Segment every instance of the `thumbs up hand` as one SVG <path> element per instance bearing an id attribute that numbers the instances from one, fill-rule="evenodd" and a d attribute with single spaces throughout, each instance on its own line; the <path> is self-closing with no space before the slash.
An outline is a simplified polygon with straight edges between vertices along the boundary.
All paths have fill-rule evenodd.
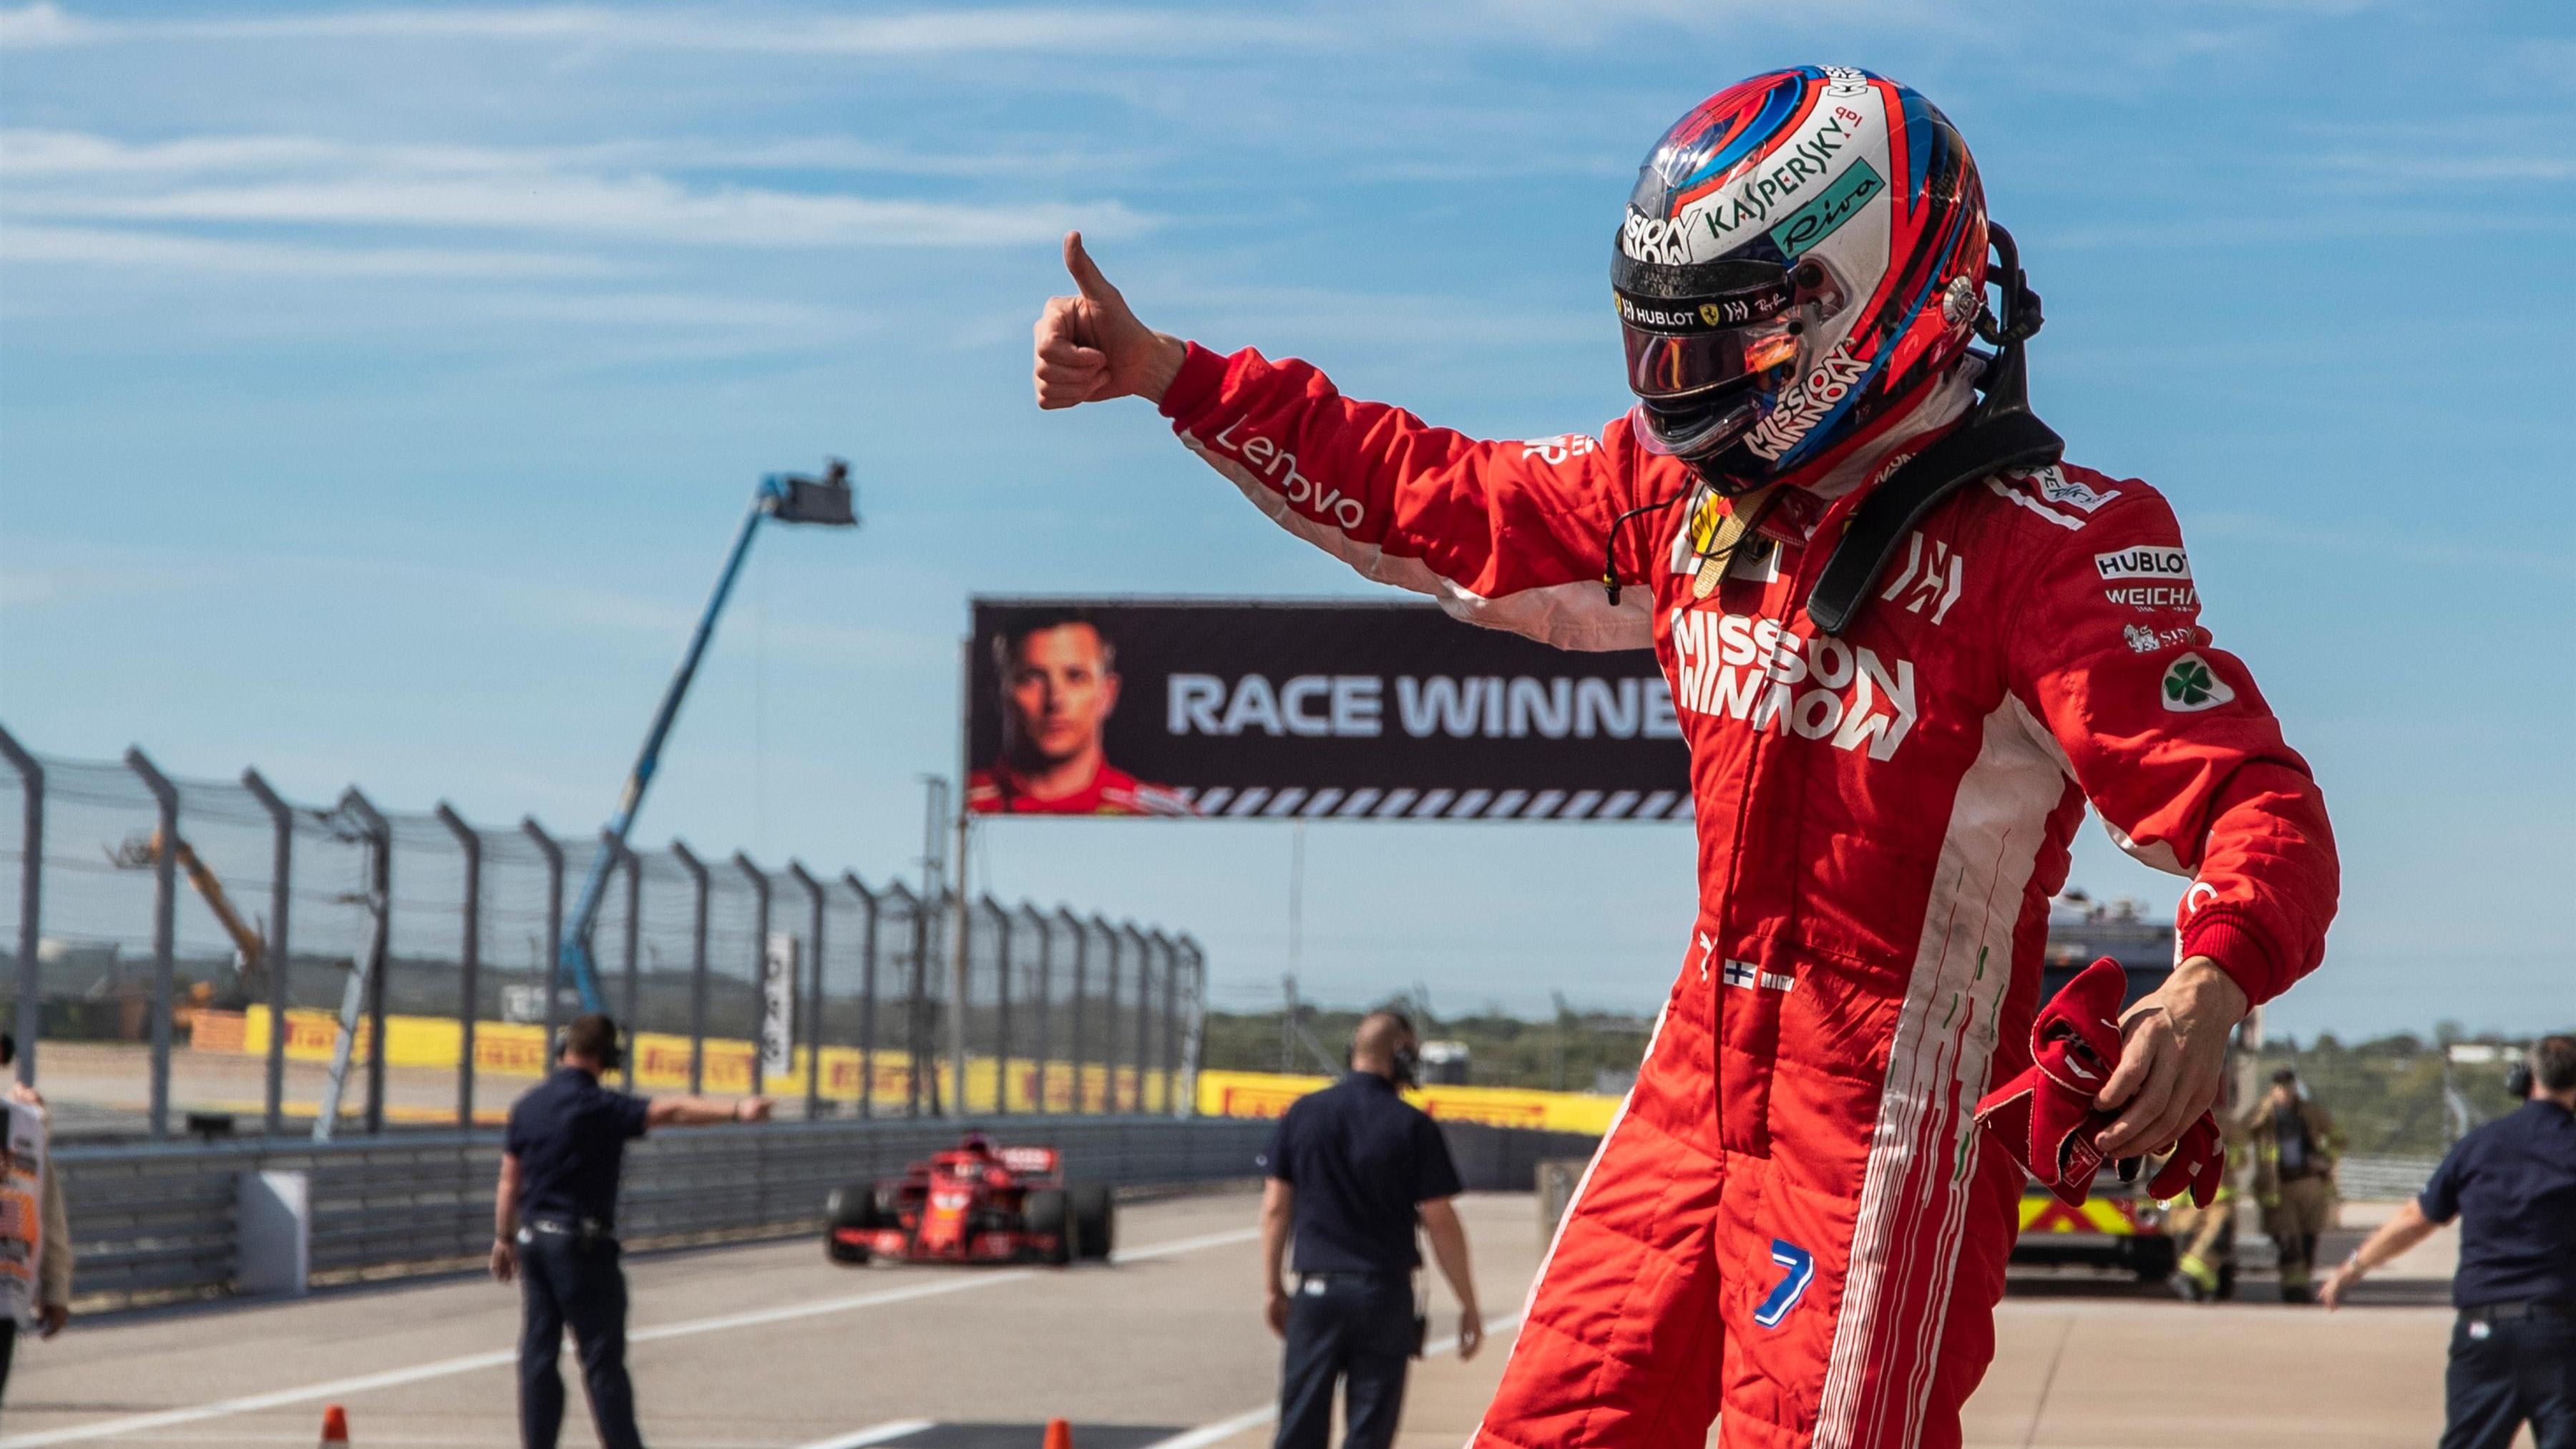
<path id="1" fill-rule="evenodd" d="M 1159 403 L 1181 367 L 1187 349 L 1178 339 L 1151 330 L 1139 321 L 1118 290 L 1110 284 L 1087 253 L 1078 232 L 1070 232 L 1064 240 L 1064 260 L 1079 295 L 1050 297 L 1035 326 L 1034 379 L 1038 405 L 1045 410 L 1133 395 Z"/>

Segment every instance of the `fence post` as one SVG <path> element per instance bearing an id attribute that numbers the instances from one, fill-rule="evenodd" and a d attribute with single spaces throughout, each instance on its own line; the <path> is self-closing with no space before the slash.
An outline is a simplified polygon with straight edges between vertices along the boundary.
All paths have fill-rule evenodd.
<path id="1" fill-rule="evenodd" d="M 169 1079 L 175 987 L 175 859 L 180 837 L 178 831 L 179 802 L 177 789 L 137 747 L 130 747 L 123 760 L 155 797 L 158 811 L 157 848 L 154 854 L 153 967 L 150 1076 L 149 1081 L 149 1132 L 155 1141 L 168 1138 Z"/>
<path id="2" fill-rule="evenodd" d="M 1073 916 L 1069 908 L 1059 908 L 1058 916 L 1074 929 L 1075 950 L 1071 997 L 1072 1016 L 1069 1043 L 1069 1060 L 1072 1072 L 1071 1112 L 1076 1116 L 1083 1114 L 1085 1096 L 1084 1054 L 1086 1013 L 1084 994 L 1086 986 L 1091 934 L 1088 924 Z"/>
<path id="3" fill-rule="evenodd" d="M 733 857 L 733 864 L 750 882 L 756 898 L 752 976 L 759 998 L 752 1035 L 752 1058 L 750 1070 L 750 1095 L 762 1096 L 765 1085 L 762 1033 L 759 1019 L 766 1012 L 766 983 L 768 940 L 771 924 L 771 882 L 746 853 L 738 850 Z"/>
<path id="4" fill-rule="evenodd" d="M 702 1089 L 708 982 L 709 870 L 682 841 L 674 839 L 670 850 L 693 880 L 695 900 L 693 914 L 690 1007 L 689 1093 L 696 1096 Z"/>
<path id="5" fill-rule="evenodd" d="M 996 1074 L 995 1114 L 1008 1114 L 1008 1077 L 1011 1041 L 1011 972 L 1015 963 L 1016 926 L 1011 916 L 987 895 L 982 902 L 982 909 L 997 925 L 996 960 L 997 967 Z"/>
<path id="6" fill-rule="evenodd" d="M 1172 938 L 1157 929 L 1152 938 L 1164 966 L 1160 1045 L 1160 1068 L 1164 1091 L 1166 1115 L 1177 1117 L 1185 1115 L 1179 1108 L 1178 1039 L 1177 1025 L 1179 993 L 1180 957 Z"/>
<path id="7" fill-rule="evenodd" d="M 560 845 L 533 816 L 525 816 L 520 827 L 542 855 L 548 869 L 546 946 L 543 966 L 545 1051 L 550 1062 L 559 1021 L 557 999 L 560 985 L 561 953 L 557 945 L 562 938 L 565 856 Z"/>
<path id="8" fill-rule="evenodd" d="M 923 1109 L 923 1062 L 931 1050 L 930 1011 L 927 995 L 929 958 L 935 945 L 930 922 L 941 905 L 925 896 L 913 899 L 912 922 L 915 946 L 908 990 L 906 1032 L 907 1056 L 907 1115 L 918 1117 Z M 932 1064 L 932 1096 L 936 1097 L 936 1063 Z"/>
<path id="9" fill-rule="evenodd" d="M 811 958 L 804 1013 L 807 1024 L 804 1034 L 808 1056 L 806 1079 L 807 1121 L 820 1117 L 820 1072 L 825 926 L 825 905 L 823 887 L 800 863 L 791 859 L 786 872 L 806 891 L 810 905 L 809 947 Z"/>
<path id="10" fill-rule="evenodd" d="M 0 727 L 0 752 L 21 777 L 22 793 L 20 899 L 16 949 L 17 1005 L 15 1031 L 19 1046 L 16 1064 L 17 1080 L 23 1084 L 34 1084 L 38 1041 L 41 1034 L 41 973 L 40 969 L 44 772 L 41 764 L 4 729 Z"/>
<path id="11" fill-rule="evenodd" d="M 1022 908 L 1035 927 L 1039 950 L 1037 981 L 1037 1039 L 1034 1057 L 1034 1108 L 1041 1116 L 1052 1110 L 1048 1088 L 1052 1049 L 1051 1026 L 1051 1002 L 1054 929 L 1052 923 L 1031 904 Z"/>
<path id="12" fill-rule="evenodd" d="M 338 808 L 358 818 L 371 844 L 369 893 L 376 918 L 367 960 L 368 1084 L 367 1132 L 380 1135 L 383 1129 L 386 1062 L 385 1037 L 393 903 L 391 884 L 392 839 L 388 822 L 355 785 L 345 789 Z"/>
<path id="13" fill-rule="evenodd" d="M 283 1135 L 283 1086 L 291 961 L 290 928 L 293 811 L 255 769 L 245 768 L 240 781 L 270 815 L 273 828 L 269 924 L 263 954 L 270 1018 L 264 1081 L 264 1130 L 269 1136 Z"/>
<path id="14" fill-rule="evenodd" d="M 872 1117 L 872 1111 L 878 995 L 877 972 L 879 910 L 876 898 L 866 889 L 854 872 L 845 872 L 841 880 L 862 902 L 866 912 L 863 938 L 860 1029 L 860 1075 L 858 1111 L 862 1118 Z"/>
<path id="15" fill-rule="evenodd" d="M 458 1088 L 458 1123 L 461 1131 L 473 1128 L 476 1067 L 476 1037 L 479 1012 L 481 841 L 479 833 L 459 816 L 449 803 L 443 801 L 436 807 L 435 816 L 450 830 L 464 857 L 464 883 L 462 944 L 460 958 L 460 1072 Z"/>
<path id="16" fill-rule="evenodd" d="M 1185 1105 L 1184 1116 L 1197 1116 L 1197 1083 L 1202 1052 L 1203 1025 L 1206 1001 L 1205 960 L 1202 949 L 1192 936 L 1185 934 L 1178 938 L 1178 946 L 1190 963 L 1191 993 L 1181 1057 L 1181 1088 Z"/>
<path id="17" fill-rule="evenodd" d="M 1146 1080 L 1149 1070 L 1149 1030 L 1151 1022 L 1150 994 L 1151 986 L 1151 955 L 1146 936 L 1132 920 L 1122 927 L 1123 934 L 1133 943 L 1136 968 L 1135 1038 L 1133 1048 L 1134 1076 L 1129 1110 L 1141 1114 L 1145 1109 Z"/>
<path id="18" fill-rule="evenodd" d="M 1112 1116 L 1118 1112 L 1120 1096 L 1116 1076 L 1118 1055 L 1119 999 L 1123 950 L 1118 929 L 1103 918 L 1095 916 L 1094 921 L 1107 940 L 1106 983 L 1102 998 L 1107 1020 L 1102 1054 L 1104 1073 L 1104 1111 Z"/>
<path id="19" fill-rule="evenodd" d="M 612 843 L 626 875 L 628 896 L 624 926 L 623 999 L 619 1018 L 628 1044 L 620 1069 L 622 1086 L 631 1091 L 635 1082 L 634 1038 L 639 1026 L 640 994 L 640 902 L 641 874 L 640 857 L 610 830 L 601 831 L 603 843 Z"/>

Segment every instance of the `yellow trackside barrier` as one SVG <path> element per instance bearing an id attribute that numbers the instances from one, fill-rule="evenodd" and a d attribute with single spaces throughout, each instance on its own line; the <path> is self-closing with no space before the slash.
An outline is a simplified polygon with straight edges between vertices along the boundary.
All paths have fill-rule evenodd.
<path id="1" fill-rule="evenodd" d="M 1592 1135 L 1606 1131 L 1620 1099 L 1603 1095 L 1489 1087 L 1435 1086 L 1410 1090 L 1406 1096 L 1435 1118 Z M 963 1103 L 967 1111 L 1067 1112 L 1076 1111 L 1076 1070 L 1071 1063 L 1015 1057 L 1005 1064 L 979 1057 L 968 1062 Z M 1207 1070 L 1198 1076 L 1196 1106 L 1200 1115 L 1276 1118 L 1297 1098 L 1331 1083 L 1329 1077 Z M 907 1101 L 911 1061 L 901 1050 L 880 1049 L 867 1059 L 855 1047 L 825 1046 L 820 1055 L 820 1094 L 828 1100 L 889 1105 Z M 542 1025 L 486 1021 L 475 1024 L 475 1074 L 539 1078 L 549 1066 L 550 1052 Z M 462 1056 L 463 1030 L 454 1018 L 391 1015 L 386 1021 L 386 1062 L 394 1066 L 455 1069 Z M 1168 1074 L 1086 1064 L 1080 1068 L 1080 1111 L 1133 1110 L 1140 1098 L 1146 1112 L 1168 1112 L 1173 1102 Z M 238 1013 L 203 1010 L 194 1013 L 192 1042 L 197 1049 L 265 1056 L 277 1022 L 266 1006 Z M 636 1087 L 645 1090 L 687 1090 L 691 1041 L 677 1034 L 640 1032 L 628 1046 Z M 748 1040 L 710 1037 L 702 1044 L 701 1089 L 726 1096 L 749 1092 L 755 1046 Z M 334 1012 L 292 1008 L 284 1014 L 284 1056 L 299 1061 L 329 1061 L 338 1030 Z M 804 1090 L 808 1051 L 799 1045 L 789 1074 L 763 1081 L 771 1093 L 794 1096 Z M 942 1100 L 949 1100 L 955 1084 L 945 1058 L 931 1064 Z M 368 1022 L 361 1021 L 351 1060 L 363 1063 L 374 1049 Z"/>
<path id="2" fill-rule="evenodd" d="M 1040 1063 L 1013 1057 L 1006 1076 L 1000 1063 L 979 1057 L 968 1063 L 964 1104 L 967 1111 L 994 1111 L 998 1090 L 1006 1090 L 1008 1112 L 1076 1111 L 1075 1070 L 1068 1062 L 1045 1063 L 1043 1104 L 1039 1101 Z M 870 1060 L 855 1047 L 825 1046 L 820 1057 L 820 1095 L 829 1100 L 885 1106 L 906 1102 L 912 1061 L 904 1051 L 879 1048 Z M 541 1025 L 484 1020 L 475 1024 L 475 1074 L 539 1078 L 550 1064 L 549 1044 Z M 386 1024 L 386 1062 L 392 1066 L 455 1069 L 462 1059 L 463 1029 L 456 1019 L 389 1015 Z M 1095 1114 L 1111 1108 L 1132 1111 L 1141 1096 L 1146 1111 L 1167 1111 L 1171 1100 L 1167 1074 L 1085 1064 L 1080 1070 L 1080 1110 Z M 241 1013 L 199 1010 L 191 1025 L 195 1049 L 265 1056 L 276 1026 L 270 1009 L 256 1005 Z M 687 1090 L 689 1083 L 690 1039 L 673 1033 L 635 1033 L 628 1046 L 636 1087 L 645 1090 Z M 749 1093 L 755 1046 L 748 1040 L 710 1037 L 703 1042 L 701 1090 L 722 1096 Z M 284 1016 L 284 1054 L 289 1060 L 328 1062 L 339 1029 L 334 1012 L 291 1008 Z M 762 1085 L 773 1095 L 801 1095 L 806 1080 L 808 1049 L 798 1046 L 785 1077 L 770 1076 Z M 362 1064 L 372 1055 L 372 1026 L 361 1019 L 351 1061 Z M 931 1064 L 942 1100 L 950 1100 L 954 1076 L 944 1059 Z"/>
<path id="3" fill-rule="evenodd" d="M 1406 1097 L 1435 1118 L 1472 1121 L 1501 1126 L 1596 1135 L 1606 1131 L 1621 1099 L 1602 1095 L 1488 1087 L 1434 1086 L 1407 1090 Z M 1202 1116 L 1277 1117 L 1298 1098 L 1332 1083 L 1326 1077 L 1204 1070 L 1198 1078 L 1198 1111 Z"/>

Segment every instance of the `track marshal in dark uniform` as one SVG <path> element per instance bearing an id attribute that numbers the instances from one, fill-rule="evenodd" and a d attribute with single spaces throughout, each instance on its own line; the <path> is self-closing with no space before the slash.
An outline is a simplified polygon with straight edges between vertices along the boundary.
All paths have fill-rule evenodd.
<path id="1" fill-rule="evenodd" d="M 557 1365 L 566 1328 L 575 1338 L 597 1435 L 605 1449 L 642 1449 L 625 1361 L 627 1296 L 614 1224 L 624 1146 L 654 1127 L 761 1121 L 770 1115 L 770 1102 L 756 1097 L 731 1102 L 693 1096 L 643 1097 L 603 1087 L 598 1079 L 622 1060 L 616 1025 L 603 1014 L 576 1017 L 560 1040 L 554 1073 L 514 1103 L 506 1131 L 496 1198 L 491 1271 L 496 1280 L 523 1284 L 523 1321 L 519 1352 L 519 1410 L 522 1444 L 528 1449 L 554 1449 L 560 1430 L 565 1394 Z"/>
<path id="2" fill-rule="evenodd" d="M 1265 1159 L 1268 1177 L 1262 1212 L 1263 1267 L 1268 1321 L 1286 1339 L 1276 1449 L 1325 1449 L 1334 1385 L 1345 1385 L 1346 1449 L 1386 1449 L 1397 1429 L 1408 1362 L 1421 1346 L 1412 1279 L 1421 1262 L 1415 1234 L 1419 1227 L 1461 1307 L 1459 1354 L 1471 1358 L 1484 1336 L 1464 1231 L 1452 1203 L 1462 1186 L 1443 1137 L 1431 1118 L 1398 1095 L 1413 1079 L 1419 1045 L 1409 1021 L 1397 1012 L 1379 1011 L 1364 1017 L 1354 1034 L 1350 1071 L 1338 1084 L 1298 1100 L 1282 1118 Z M 1281 1275 L 1293 1236 L 1293 1282 Z"/>
<path id="3" fill-rule="evenodd" d="M 2527 1097 L 2518 1110 L 2465 1134 L 2440 1164 L 2420 1196 L 2371 1236 L 2326 1282 L 2319 1297 L 2331 1310 L 2357 1280 L 2457 1218 L 2462 1232 L 2452 1290 L 2457 1314 L 2446 1381 L 2446 1427 L 2440 1449 L 2507 1449 L 2527 1421 L 2538 1449 L 2576 1449 L 2576 1038 L 2552 1035 L 2537 1042 L 2515 1077 Z"/>

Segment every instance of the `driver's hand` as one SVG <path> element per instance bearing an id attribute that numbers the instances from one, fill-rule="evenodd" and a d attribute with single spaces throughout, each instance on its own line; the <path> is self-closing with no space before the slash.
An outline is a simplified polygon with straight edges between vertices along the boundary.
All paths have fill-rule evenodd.
<path id="1" fill-rule="evenodd" d="M 2093 1102 L 2097 1108 L 2119 1114 L 2096 1138 L 2096 1146 L 2107 1160 L 2169 1151 L 2186 1127 L 2216 1102 L 2222 1085 L 2230 1032 L 2249 1009 L 2244 991 L 2210 957 L 2192 957 L 2175 970 L 2162 985 L 2122 1016 L 2123 1057 Z"/>
<path id="2" fill-rule="evenodd" d="M 1187 352 L 1180 340 L 1148 330 L 1090 258 L 1078 232 L 1068 232 L 1064 241 L 1064 261 L 1079 294 L 1049 298 L 1035 327 L 1035 390 L 1040 408 L 1057 409 L 1131 395 L 1159 403 L 1173 381 Z"/>

